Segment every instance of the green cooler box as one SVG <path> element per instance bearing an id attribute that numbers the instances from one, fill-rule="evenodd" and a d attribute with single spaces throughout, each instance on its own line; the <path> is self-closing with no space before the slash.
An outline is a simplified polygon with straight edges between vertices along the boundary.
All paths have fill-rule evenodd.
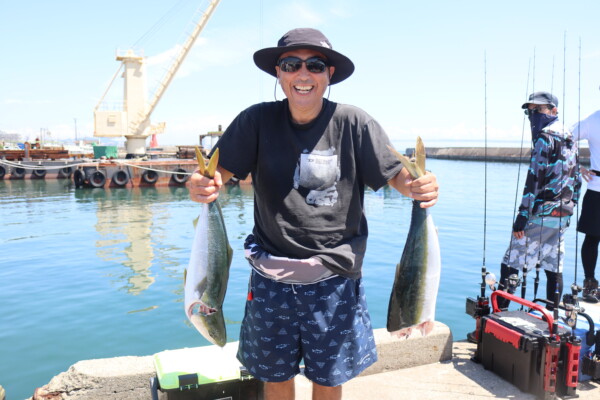
<path id="1" fill-rule="evenodd" d="M 154 363 L 157 377 L 151 379 L 152 400 L 259 400 L 263 399 L 262 390 L 262 383 L 250 375 L 235 357 L 235 345 L 221 349 L 217 346 L 211 346 L 164 351 L 154 355 Z"/>

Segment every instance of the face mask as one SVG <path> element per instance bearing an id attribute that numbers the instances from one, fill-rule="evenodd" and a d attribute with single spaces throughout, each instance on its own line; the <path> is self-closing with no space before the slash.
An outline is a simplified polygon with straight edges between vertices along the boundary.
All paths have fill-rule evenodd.
<path id="1" fill-rule="evenodd" d="M 531 129 L 532 134 L 536 134 L 559 118 L 554 115 L 550 115 L 542 113 L 537 112 L 535 113 L 531 113 L 528 117 L 530 121 Z"/>

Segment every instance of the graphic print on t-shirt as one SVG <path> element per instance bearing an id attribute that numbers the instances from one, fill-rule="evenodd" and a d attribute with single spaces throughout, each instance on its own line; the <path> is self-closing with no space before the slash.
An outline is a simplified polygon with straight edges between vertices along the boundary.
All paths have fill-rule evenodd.
<path id="1" fill-rule="evenodd" d="M 319 206 L 332 206 L 337 202 L 338 194 L 336 188 L 336 184 L 339 180 L 340 176 L 340 170 L 338 164 L 338 156 L 334 154 L 334 147 L 321 151 L 315 150 L 310 153 L 306 150 L 300 155 L 294 177 L 294 188 L 299 189 L 300 187 L 310 190 L 305 199 L 307 204 Z"/>

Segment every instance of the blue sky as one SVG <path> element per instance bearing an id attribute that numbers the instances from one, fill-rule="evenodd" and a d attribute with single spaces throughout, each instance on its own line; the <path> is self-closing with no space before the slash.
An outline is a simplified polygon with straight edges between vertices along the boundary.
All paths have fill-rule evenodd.
<path id="1" fill-rule="evenodd" d="M 222 0 L 154 112 L 152 122 L 167 122 L 167 132 L 158 137 L 159 144 L 196 144 L 200 134 L 229 124 L 238 112 L 254 103 L 273 100 L 274 79 L 256 68 L 251 58 L 255 49 L 274 46 L 281 35 L 294 27 L 316 27 L 326 34 L 336 49 L 351 58 L 357 67 L 353 77 L 331 88 L 330 100 L 362 107 L 381 123 L 396 144 L 412 143 L 419 134 L 427 146 L 472 144 L 484 140 L 485 118 L 485 91 L 487 85 L 487 133 L 490 143 L 501 140 L 519 144 L 523 130 L 523 115 L 519 107 L 531 90 L 552 90 L 560 98 L 560 117 L 571 123 L 600 107 L 600 30 L 597 1 L 456 1 L 263 0 Z M 153 91 L 169 63 L 163 62 L 185 39 L 195 10 L 207 0 L 106 0 L 0 1 L 0 131 L 22 134 L 24 138 L 34 139 L 42 129 L 50 131 L 53 138 L 74 138 L 76 125 L 79 137 L 93 135 L 93 110 L 119 66 L 114 54 L 135 45 L 148 57 L 149 91 Z M 111 94 L 120 98 L 121 80 Z M 158 21 L 166 21 L 160 30 L 153 30 Z M 581 64 L 578 56 L 581 41 Z M 277 98 L 284 97 L 279 88 Z"/>

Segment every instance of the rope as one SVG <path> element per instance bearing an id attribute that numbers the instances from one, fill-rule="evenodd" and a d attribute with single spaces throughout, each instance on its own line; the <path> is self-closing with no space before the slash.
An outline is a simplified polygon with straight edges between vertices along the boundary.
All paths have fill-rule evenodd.
<path id="1" fill-rule="evenodd" d="M 182 5 L 187 1 L 185 0 L 181 0 L 174 5 L 150 28 L 131 46 L 133 48 L 144 43 L 157 33 L 157 32 L 161 30 L 168 20 L 171 19 L 176 9 L 182 9 Z"/>

